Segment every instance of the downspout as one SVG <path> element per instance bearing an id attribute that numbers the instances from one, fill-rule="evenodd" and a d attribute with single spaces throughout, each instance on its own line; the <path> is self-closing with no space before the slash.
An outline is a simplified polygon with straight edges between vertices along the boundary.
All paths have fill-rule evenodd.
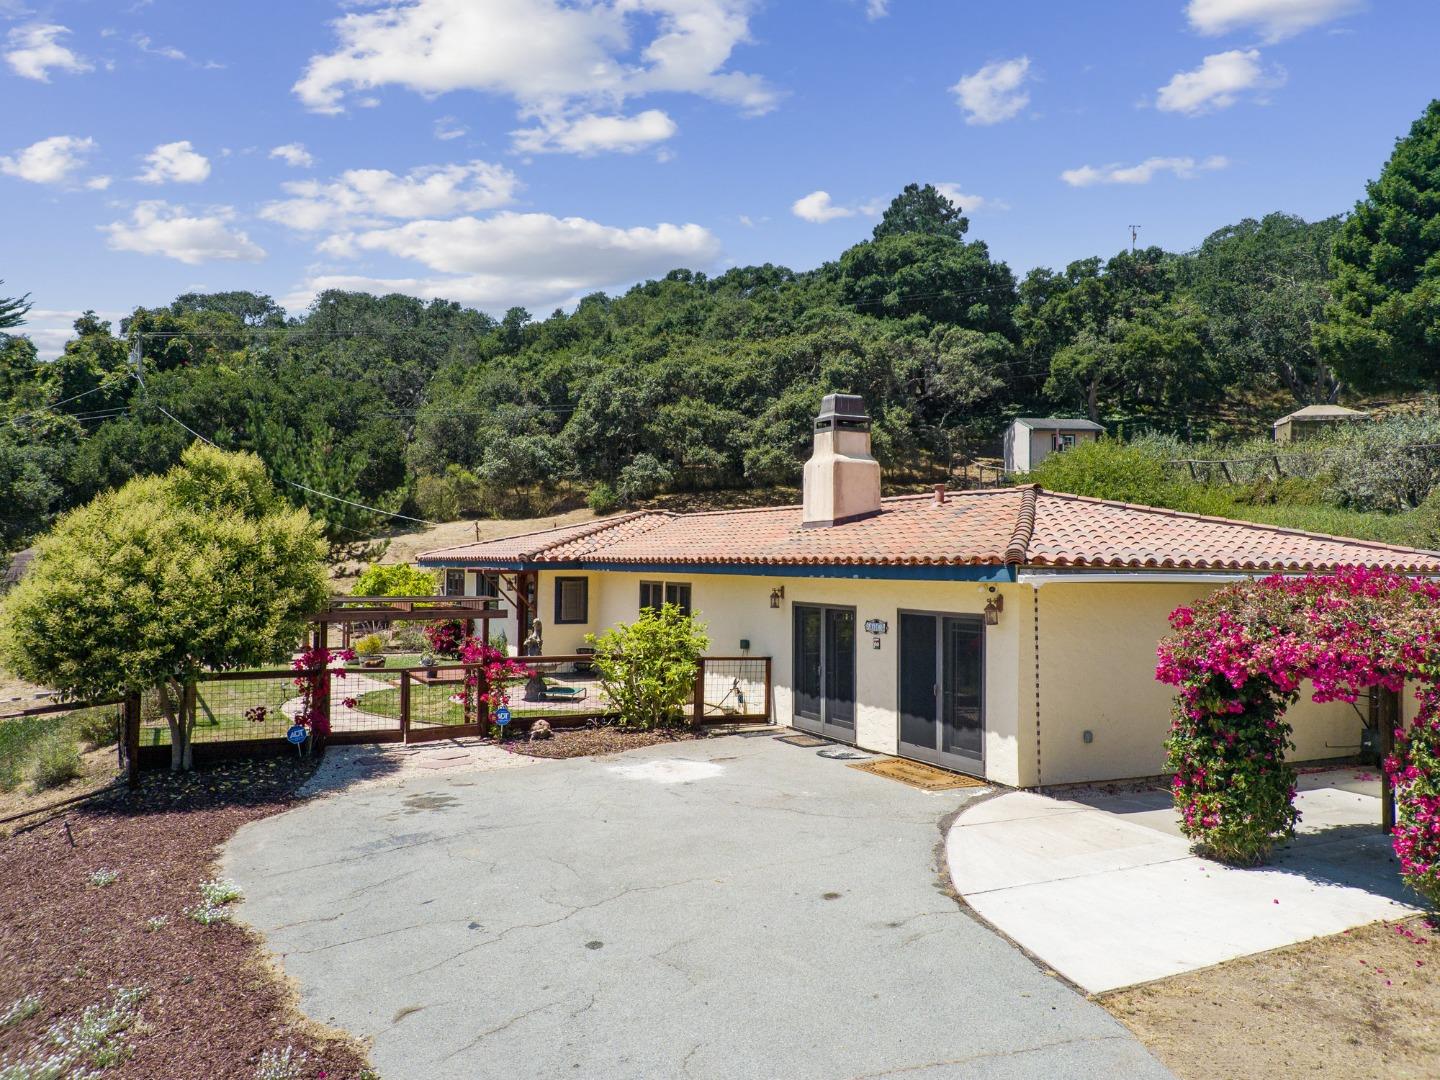
<path id="1" fill-rule="evenodd" d="M 1013 578 L 1018 580 L 1018 569 L 1028 562 L 1028 548 L 1033 538 L 1038 498 L 1041 488 L 1037 483 L 1021 489 L 1021 502 L 1014 529 L 1004 555 L 1005 560 Z M 1032 614 L 1034 685 L 1036 774 L 1034 786 L 1038 787 L 1042 784 L 1040 671 L 1039 598 L 1039 588 L 1032 584 Z"/>

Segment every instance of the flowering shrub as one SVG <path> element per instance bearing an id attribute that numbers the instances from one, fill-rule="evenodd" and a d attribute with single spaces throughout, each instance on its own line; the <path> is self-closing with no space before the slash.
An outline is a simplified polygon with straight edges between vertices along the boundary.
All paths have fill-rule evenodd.
<path id="1" fill-rule="evenodd" d="M 426 624 L 423 633 L 431 651 L 436 654 L 453 660 L 461 658 L 462 647 L 469 639 L 463 623 L 458 620 L 446 620 Z"/>
<path id="2" fill-rule="evenodd" d="M 332 679 L 346 677 L 344 663 L 355 660 L 354 651 L 349 649 L 333 651 L 316 645 L 304 651 L 292 661 L 292 668 L 298 673 L 293 681 L 300 693 L 300 703 L 294 717 L 295 722 L 308 728 L 313 735 L 322 737 L 329 734 L 329 710 L 328 705 Z M 348 707 L 354 707 L 354 699 L 346 698 L 343 703 Z"/>
<path id="3" fill-rule="evenodd" d="M 1193 607 L 1181 607 L 1170 615 L 1174 633 L 1160 643 L 1157 679 L 1179 687 L 1167 750 L 1182 830 L 1204 854 L 1243 865 L 1264 861 L 1275 842 L 1291 835 L 1298 816 L 1294 808 L 1294 771 L 1284 760 L 1292 729 L 1282 718 L 1306 679 L 1312 683 L 1314 701 L 1354 701 L 1373 685 L 1400 692 L 1409 677 L 1425 682 L 1421 697 L 1431 701 L 1440 667 L 1435 614 L 1440 586 L 1379 570 L 1346 567 L 1331 574 L 1249 580 L 1220 588 Z M 1429 747 L 1440 733 L 1424 711 L 1409 737 L 1403 737 L 1386 770 L 1397 785 L 1399 816 L 1405 827 L 1395 833 L 1396 851 L 1411 861 L 1405 877 L 1415 888 L 1440 862 L 1440 800 L 1430 778 L 1438 776 Z"/>
<path id="4" fill-rule="evenodd" d="M 467 635 L 458 648 L 459 659 L 466 665 L 463 704 L 468 715 L 482 706 L 492 709 L 509 703 L 507 683 L 517 680 L 531 677 L 533 673 L 530 668 L 482 640 Z"/>
<path id="5" fill-rule="evenodd" d="M 1405 882 L 1434 907 L 1440 907 L 1440 691 L 1432 682 L 1420 691 L 1421 707 L 1408 731 L 1402 727 L 1395 732 L 1395 748 L 1384 764 L 1396 797 L 1396 820 L 1392 840 Z"/>

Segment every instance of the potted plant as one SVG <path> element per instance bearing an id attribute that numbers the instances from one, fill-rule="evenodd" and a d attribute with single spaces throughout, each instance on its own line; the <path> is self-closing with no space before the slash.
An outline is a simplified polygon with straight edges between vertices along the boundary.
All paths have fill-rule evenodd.
<path id="1" fill-rule="evenodd" d="M 354 650 L 363 667 L 372 668 L 382 667 L 384 663 L 383 651 L 384 647 L 384 639 L 377 633 L 372 633 L 361 638 L 354 644 Z"/>

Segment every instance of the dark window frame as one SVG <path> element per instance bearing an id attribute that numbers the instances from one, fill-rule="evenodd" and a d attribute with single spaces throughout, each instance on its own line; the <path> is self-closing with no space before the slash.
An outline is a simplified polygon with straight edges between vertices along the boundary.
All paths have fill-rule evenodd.
<path id="1" fill-rule="evenodd" d="M 450 596 L 466 596 L 465 587 L 466 572 L 462 569 L 446 569 L 443 595 Z M 459 581 L 459 591 L 453 591 L 452 586 L 452 581 Z"/>
<path id="2" fill-rule="evenodd" d="M 689 581 L 642 580 L 640 584 L 640 594 L 639 611 L 658 610 L 666 603 L 674 603 L 685 615 L 693 614 L 693 585 Z M 684 589 L 685 602 L 681 603 L 679 599 L 671 600 L 670 595 L 672 590 L 678 591 Z M 653 590 L 658 592 L 653 595 L 658 595 L 659 603 L 646 603 L 646 592 Z"/>
<path id="3" fill-rule="evenodd" d="M 575 625 L 588 623 L 588 577 L 567 576 L 561 577 L 557 576 L 554 580 L 554 624 L 559 625 Z M 563 617 L 564 597 L 564 585 L 579 584 L 581 617 L 568 619 Z"/>

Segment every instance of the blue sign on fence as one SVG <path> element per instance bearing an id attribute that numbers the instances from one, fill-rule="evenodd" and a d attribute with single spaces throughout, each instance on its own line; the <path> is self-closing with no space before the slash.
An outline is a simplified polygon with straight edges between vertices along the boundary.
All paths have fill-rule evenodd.
<path id="1" fill-rule="evenodd" d="M 296 724 L 287 729 L 286 738 L 288 742 L 297 746 L 305 742 L 308 737 L 308 730 L 304 725 Z"/>
<path id="2" fill-rule="evenodd" d="M 494 720 L 496 724 L 503 727 L 509 723 L 511 719 L 511 713 L 507 706 L 500 706 L 494 712 Z"/>

